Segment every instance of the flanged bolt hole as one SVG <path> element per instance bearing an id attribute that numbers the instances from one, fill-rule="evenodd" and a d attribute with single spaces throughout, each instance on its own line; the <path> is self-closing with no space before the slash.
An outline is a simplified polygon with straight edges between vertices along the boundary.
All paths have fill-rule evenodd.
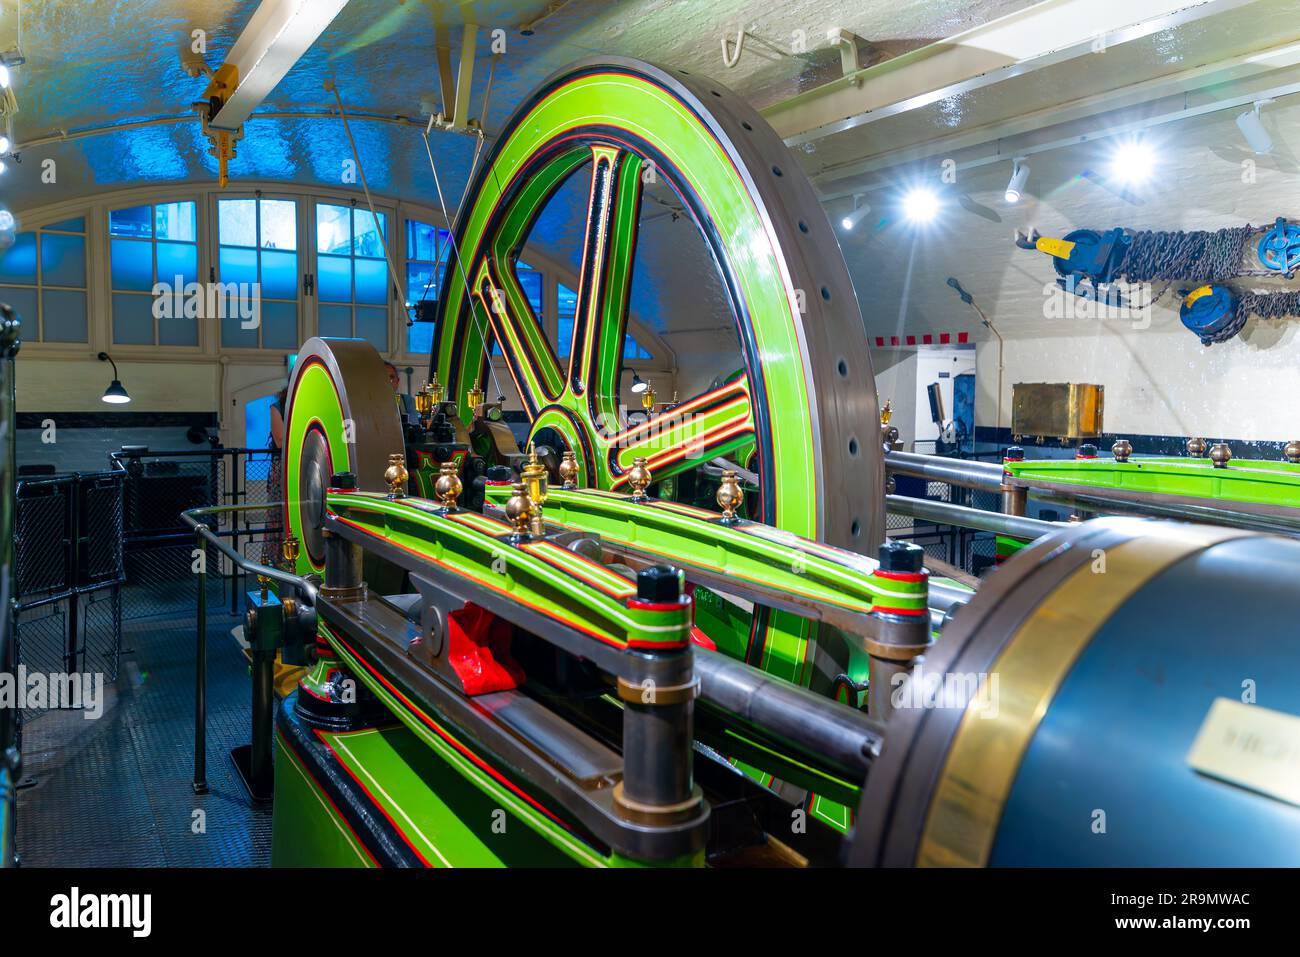
<path id="1" fill-rule="evenodd" d="M 780 167 L 773 165 L 772 170 L 773 174 L 778 177 L 782 177 L 783 173 Z"/>
<path id="2" fill-rule="evenodd" d="M 711 90 L 712 95 L 716 97 L 721 97 L 721 93 L 719 91 L 715 90 Z"/>
<path id="3" fill-rule="evenodd" d="M 742 121 L 742 127 L 748 131 L 752 131 L 753 127 L 746 121 Z"/>
<path id="4" fill-rule="evenodd" d="M 851 456 L 857 456 L 858 452 L 858 441 L 854 438 L 850 438 L 848 445 L 848 451 Z"/>
<path id="5" fill-rule="evenodd" d="M 798 223 L 798 227 L 801 232 L 805 234 L 809 233 L 809 229 L 807 225 L 804 221 L 800 220 Z"/>
<path id="6" fill-rule="evenodd" d="M 844 378 L 848 378 L 848 366 L 846 361 L 842 358 L 838 360 L 837 366 L 837 370 L 840 376 Z"/>
<path id="7" fill-rule="evenodd" d="M 820 290 L 821 296 L 823 300 L 829 302 L 831 299 L 831 294 L 829 288 L 823 285 Z"/>
<path id="8" fill-rule="evenodd" d="M 860 536 L 861 529 L 860 522 L 856 519 L 854 519 L 851 524 L 851 533 L 854 538 L 856 538 Z"/>

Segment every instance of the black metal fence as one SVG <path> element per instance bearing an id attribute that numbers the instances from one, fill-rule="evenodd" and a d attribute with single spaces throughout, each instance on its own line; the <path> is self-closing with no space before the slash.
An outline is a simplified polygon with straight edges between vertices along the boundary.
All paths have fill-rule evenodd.
<path id="1" fill-rule="evenodd" d="M 17 662 L 31 673 L 49 674 L 100 673 L 111 682 L 117 675 L 121 634 L 121 590 L 124 580 L 122 541 L 123 475 L 115 470 L 22 480 L 15 486 L 14 599 L 11 610 Z M 46 709 L 49 702 L 23 709 L 25 719 Z"/>
<path id="2" fill-rule="evenodd" d="M 888 514 L 886 528 L 889 537 L 913 542 L 922 547 L 931 558 L 938 559 L 973 575 L 982 575 L 996 564 L 996 537 L 993 533 L 931 522 L 903 515 Z M 947 483 L 898 475 L 894 477 L 897 494 L 915 498 L 948 503 L 994 512 L 1001 511 L 1000 497 L 995 493 L 956 486 Z"/>
<path id="3" fill-rule="evenodd" d="M 158 452 L 144 447 L 125 447 L 109 456 L 125 478 L 125 513 L 122 542 L 127 584 L 123 613 L 127 620 L 193 609 L 197 553 L 194 534 L 181 520 L 181 513 L 192 508 L 216 505 L 253 504 L 274 505 L 280 498 L 279 452 L 263 449 L 221 448 Z M 265 556 L 278 554 L 280 518 L 278 507 L 224 514 L 214 519 L 216 534 L 230 539 L 234 549 L 259 561 Z M 210 582 L 219 582 L 233 615 L 240 609 L 240 594 L 247 586 L 240 571 L 210 548 L 202 558 L 206 563 Z"/>

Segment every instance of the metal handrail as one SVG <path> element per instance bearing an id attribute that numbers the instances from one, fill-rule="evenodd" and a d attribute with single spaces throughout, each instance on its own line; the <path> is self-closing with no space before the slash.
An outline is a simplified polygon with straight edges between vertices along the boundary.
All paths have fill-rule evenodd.
<path id="1" fill-rule="evenodd" d="M 181 518 L 195 533 L 197 542 L 206 541 L 240 569 L 270 579 L 294 589 L 302 596 L 306 604 L 315 605 L 318 589 L 314 582 L 289 572 L 253 561 L 227 544 L 202 520 L 218 514 L 279 508 L 283 503 L 256 504 L 243 503 L 198 507 L 181 513 Z M 196 678 L 194 772 L 192 787 L 195 793 L 207 793 L 206 770 L 206 731 L 207 579 L 206 562 L 199 565 L 196 616 Z"/>

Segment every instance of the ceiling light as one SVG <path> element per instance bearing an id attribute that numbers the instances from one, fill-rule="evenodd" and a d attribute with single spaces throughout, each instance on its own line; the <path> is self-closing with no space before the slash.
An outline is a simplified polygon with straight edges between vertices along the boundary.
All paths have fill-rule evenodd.
<path id="1" fill-rule="evenodd" d="M 903 211 L 906 218 L 913 223 L 922 224 L 930 222 L 938 212 L 940 202 L 931 190 L 924 188 L 916 188 L 909 191 L 903 198 Z"/>
<path id="2" fill-rule="evenodd" d="M 10 74 L 7 66 L 1 63 L 0 64 L 0 89 L 8 88 L 10 84 Z"/>
<path id="3" fill-rule="evenodd" d="M 1274 144 L 1271 137 L 1262 124 L 1260 113 L 1262 106 L 1272 101 L 1268 99 L 1254 102 L 1253 109 L 1237 117 L 1236 124 L 1252 150 L 1257 154 L 1263 155 L 1271 152 Z"/>
<path id="4" fill-rule="evenodd" d="M 852 230 L 871 210 L 871 206 L 863 202 L 861 195 L 855 194 L 853 198 L 854 204 L 854 208 L 842 218 L 841 223 L 843 229 L 847 231 Z"/>
<path id="5" fill-rule="evenodd" d="M 0 133 L 0 154 L 7 154 L 10 150 L 11 144 L 9 138 Z"/>
<path id="6" fill-rule="evenodd" d="M 1156 164 L 1156 156 L 1151 146 L 1142 141 L 1134 140 L 1117 145 L 1111 157 L 1110 170 L 1111 177 L 1121 183 L 1129 185 L 1138 185 L 1148 180 L 1154 171 Z"/>
<path id="7" fill-rule="evenodd" d="M 1013 160 L 1013 172 L 1006 188 L 1004 196 L 1006 202 L 1010 204 L 1018 203 L 1022 197 L 1030 170 L 1029 166 L 1021 160 Z"/>
<path id="8" fill-rule="evenodd" d="M 107 353 L 101 351 L 98 355 L 99 361 L 109 361 L 113 368 L 113 379 L 101 397 L 103 402 L 111 404 L 123 404 L 131 402 L 131 398 L 119 380 L 115 363 Z"/>
<path id="9" fill-rule="evenodd" d="M 634 372 L 632 383 L 630 387 L 630 391 L 635 394 L 641 394 L 645 392 L 649 386 L 649 383 L 641 379 L 638 374 Z"/>

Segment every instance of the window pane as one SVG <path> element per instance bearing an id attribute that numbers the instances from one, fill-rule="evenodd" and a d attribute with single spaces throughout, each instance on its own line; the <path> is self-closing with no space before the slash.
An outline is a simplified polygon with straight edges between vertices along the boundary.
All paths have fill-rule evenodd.
<path id="1" fill-rule="evenodd" d="M 261 247 L 285 250 L 297 250 L 296 227 L 296 202 L 291 200 L 261 200 Z"/>
<path id="2" fill-rule="evenodd" d="M 345 257 L 320 255 L 318 259 L 317 294 L 322 301 L 352 302 L 352 259 Z"/>
<path id="3" fill-rule="evenodd" d="M 237 200 L 218 200 L 219 243 L 224 245 L 257 246 L 256 200 L 250 199 L 239 199 Z"/>
<path id="4" fill-rule="evenodd" d="M 359 257 L 376 258 L 384 258 L 384 238 L 386 234 L 386 215 L 381 212 L 373 214 L 367 209 L 354 209 L 354 254 Z"/>
<path id="5" fill-rule="evenodd" d="M 180 276 L 183 284 L 197 281 L 197 246 L 189 243 L 157 242 L 157 276 L 159 281 L 171 285 L 176 282 L 176 277 Z"/>
<path id="6" fill-rule="evenodd" d="M 151 291 L 153 284 L 153 243 L 126 239 L 112 239 L 111 244 L 111 267 L 112 289 L 119 290 Z"/>
<path id="7" fill-rule="evenodd" d="M 109 233 L 113 236 L 146 237 L 152 236 L 152 207 L 147 205 L 124 209 L 111 211 Z"/>
<path id="8" fill-rule="evenodd" d="M 36 284 L 36 237 L 34 232 L 25 232 L 17 235 L 13 246 L 0 257 L 0 281 L 13 283 Z"/>
<path id="9" fill-rule="evenodd" d="M 17 314 L 19 319 L 22 323 L 24 335 L 34 338 L 38 322 L 37 299 L 37 291 L 33 288 L 0 287 L 0 301 L 9 305 Z"/>
<path id="10" fill-rule="evenodd" d="M 437 300 L 436 269 L 432 264 L 414 263 L 408 263 L 407 270 L 407 302 L 413 305 L 423 300 Z"/>
<path id="11" fill-rule="evenodd" d="M 163 317 L 158 318 L 158 340 L 160 345 L 185 346 L 198 346 L 198 321 L 194 318 L 189 318 L 184 315 L 184 300 L 179 298 L 173 306 L 171 318 Z"/>
<path id="12" fill-rule="evenodd" d="M 116 293 L 112 297 L 113 337 L 114 344 L 154 344 L 154 320 L 152 312 L 153 296 Z"/>
<path id="13" fill-rule="evenodd" d="M 85 221 L 84 217 L 79 217 L 48 225 L 42 228 L 48 230 L 54 230 L 85 233 Z"/>
<path id="14" fill-rule="evenodd" d="M 219 251 L 219 274 L 223 284 L 238 283 L 250 285 L 258 281 L 257 264 L 257 252 L 253 249 L 221 247 Z"/>
<path id="15" fill-rule="evenodd" d="M 194 202 L 175 202 L 177 203 L 160 204 L 155 207 L 155 224 L 156 238 L 190 242 L 196 242 L 196 207 Z"/>
<path id="16" fill-rule="evenodd" d="M 368 260 L 360 259 L 355 262 L 356 302 L 360 303 L 381 305 L 387 303 L 387 263 L 383 260 Z"/>
<path id="17" fill-rule="evenodd" d="M 542 313 L 542 275 L 521 262 L 516 265 L 516 275 L 535 316 L 541 317 Z"/>
<path id="18" fill-rule="evenodd" d="M 297 303 L 263 301 L 261 306 L 262 348 L 293 350 L 298 344 L 297 315 Z"/>
<path id="19" fill-rule="evenodd" d="M 86 287 L 85 243 L 84 237 L 54 234 L 42 234 L 40 238 L 42 284 L 61 286 Z"/>
<path id="20" fill-rule="evenodd" d="M 414 260 L 435 261 L 438 250 L 437 230 L 433 225 L 414 220 L 407 219 L 407 251 L 406 256 L 408 260 Z"/>
<path id="21" fill-rule="evenodd" d="M 43 324 L 42 342 L 87 342 L 87 300 L 85 291 L 47 290 L 42 295 Z"/>
<path id="22" fill-rule="evenodd" d="M 356 312 L 356 337 L 368 340 L 382 353 L 388 350 L 387 310 L 379 308 L 369 308 L 357 307 Z"/>
<path id="23" fill-rule="evenodd" d="M 242 328 L 243 324 L 250 321 L 240 317 L 228 303 L 224 318 L 221 321 L 221 336 L 222 346 L 226 348 L 256 348 L 258 344 L 258 331 L 256 327 L 249 329 Z"/>
<path id="24" fill-rule="evenodd" d="M 576 313 L 576 292 L 560 282 L 557 286 L 557 356 L 562 357 L 567 357 L 570 351 L 573 328 L 574 317 Z"/>
<path id="25" fill-rule="evenodd" d="M 290 251 L 283 251 L 264 249 L 261 254 L 261 292 L 264 297 L 287 299 L 296 299 L 298 287 L 297 253 Z"/>
<path id="26" fill-rule="evenodd" d="M 328 337 L 352 338 L 351 320 L 351 306 L 333 305 L 320 305 L 318 311 L 318 335 Z"/>
<path id="27" fill-rule="evenodd" d="M 323 204 L 318 204 L 316 208 L 317 212 L 317 251 L 321 253 L 339 253 L 346 254 L 351 251 L 351 210 L 345 207 Z"/>
<path id="28" fill-rule="evenodd" d="M 427 354 L 431 353 L 435 323 L 417 322 L 407 328 L 407 352 L 414 354 Z"/>

